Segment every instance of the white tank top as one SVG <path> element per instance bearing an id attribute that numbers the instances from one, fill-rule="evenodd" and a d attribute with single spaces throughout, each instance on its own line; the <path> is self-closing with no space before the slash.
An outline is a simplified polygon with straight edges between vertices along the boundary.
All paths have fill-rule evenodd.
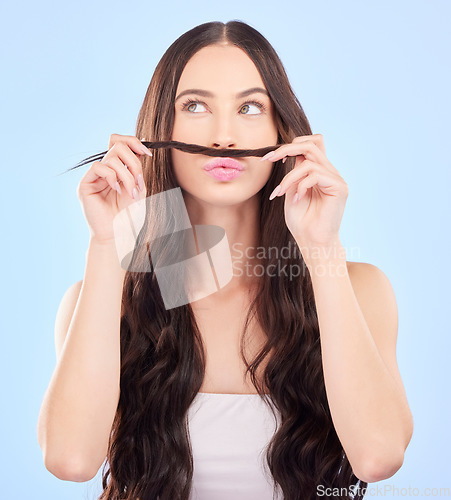
<path id="1" fill-rule="evenodd" d="M 192 491 L 189 500 L 273 500 L 273 485 L 272 478 L 265 459 L 266 448 L 281 421 L 279 413 L 276 408 L 277 424 L 272 412 L 258 394 L 232 394 L 198 393 L 192 403 L 188 411 L 188 419 L 194 466 Z M 283 498 L 279 486 L 274 499 L 279 500 Z"/>

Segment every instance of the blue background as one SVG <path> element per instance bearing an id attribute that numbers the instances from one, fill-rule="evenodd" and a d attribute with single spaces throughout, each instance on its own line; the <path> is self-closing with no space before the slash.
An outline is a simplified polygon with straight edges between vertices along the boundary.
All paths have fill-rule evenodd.
<path id="1" fill-rule="evenodd" d="M 450 29 L 451 7 L 449 1 L 333 1 L 260 3 L 229 1 L 217 6 L 208 1 L 170 3 L 99 1 L 98 2 L 9 2 L 1 8 L 0 47 L 2 58 L 0 139 L 1 143 L 2 313 L 0 317 L 2 352 L 0 375 L 2 393 L 0 474 L 2 478 L 1 499 L 95 499 L 100 491 L 100 473 L 89 483 L 62 482 L 45 469 L 37 439 L 36 426 L 41 402 L 55 366 L 54 321 L 61 297 L 71 284 L 83 278 L 89 233 L 75 190 L 87 167 L 61 176 L 56 175 L 85 157 L 107 149 L 110 133 L 134 134 L 135 121 L 154 68 L 167 47 L 182 33 L 205 21 L 239 19 L 249 23 L 267 37 L 278 52 L 314 132 L 324 135 L 328 157 L 351 188 L 340 231 L 341 242 L 348 249 L 347 260 L 373 263 L 386 273 L 395 291 L 399 310 L 398 361 L 414 420 L 414 433 L 401 470 L 388 480 L 372 485 L 397 487 L 400 493 L 386 496 L 405 498 L 401 488 L 450 488 L 450 333 L 448 313 L 450 308 L 450 126 Z"/>

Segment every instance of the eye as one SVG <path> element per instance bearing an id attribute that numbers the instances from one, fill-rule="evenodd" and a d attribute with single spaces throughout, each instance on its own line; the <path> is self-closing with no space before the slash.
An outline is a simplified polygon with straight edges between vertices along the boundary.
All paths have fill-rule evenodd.
<path id="1" fill-rule="evenodd" d="M 257 114 L 261 114 L 262 111 L 264 107 L 263 104 L 256 101 L 250 101 L 242 106 L 240 109 L 241 112 L 244 108 L 244 110 L 248 110 L 250 109 L 252 111 L 247 112 L 242 113 L 244 114 L 249 115 Z M 252 109 L 253 106 L 254 110 L 253 112 Z"/>
<path id="2" fill-rule="evenodd" d="M 182 106 L 182 110 L 186 110 L 192 113 L 195 113 L 196 106 L 202 105 L 203 104 L 199 101 L 188 99 L 188 100 L 184 102 Z"/>
<path id="3" fill-rule="evenodd" d="M 241 106 L 239 110 L 241 114 L 246 115 L 258 115 L 264 113 L 266 107 L 261 102 L 255 101 L 248 101 Z M 182 105 L 182 111 L 187 111 L 191 113 L 197 113 L 206 111 L 204 104 L 200 101 L 188 98 Z M 205 109 L 198 109 L 199 106 L 203 107 Z"/>

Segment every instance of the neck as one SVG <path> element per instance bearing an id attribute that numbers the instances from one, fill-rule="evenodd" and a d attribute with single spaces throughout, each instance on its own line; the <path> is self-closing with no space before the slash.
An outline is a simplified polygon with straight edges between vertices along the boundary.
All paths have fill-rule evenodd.
<path id="1" fill-rule="evenodd" d="M 259 237 L 259 216 L 260 204 L 258 194 L 238 204 L 224 206 L 212 205 L 192 196 L 188 193 L 184 192 L 185 203 L 192 225 L 212 225 L 219 226 L 225 230 L 233 267 L 233 277 L 228 283 L 213 294 L 215 298 L 222 298 L 239 290 L 249 290 L 256 282 L 258 275 L 254 273 L 253 268 L 257 261 L 253 256 L 258 245 Z M 226 251 L 223 258 L 227 258 Z"/>

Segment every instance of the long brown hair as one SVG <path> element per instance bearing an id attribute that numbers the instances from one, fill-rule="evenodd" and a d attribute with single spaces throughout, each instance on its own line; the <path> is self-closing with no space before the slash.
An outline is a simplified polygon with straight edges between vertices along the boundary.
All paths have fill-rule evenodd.
<path id="1" fill-rule="evenodd" d="M 202 385 L 206 363 L 202 339 L 190 303 L 166 311 L 154 272 L 128 272 L 125 278 L 122 298 L 120 399 L 112 428 L 102 479 L 103 492 L 98 500 L 188 500 L 190 493 L 193 474 L 193 460 L 187 417 L 188 410 Z M 355 476 L 333 425 L 324 384 L 318 322 L 311 279 L 301 254 L 287 256 L 285 263 L 289 269 L 302 268 L 297 276 L 280 273 L 276 275 L 265 273 L 259 280 L 257 292 L 249 308 L 241 339 L 241 355 L 256 390 L 273 412 L 272 404 L 280 413 L 281 423 L 268 445 L 266 458 L 274 483 L 274 493 L 281 490 L 286 500 L 312 499 L 320 497 L 317 488 L 343 488 L 346 493 L 334 498 L 361 499 L 363 494 L 352 495 L 353 487 L 366 488 L 367 484 Z M 169 47 L 156 67 L 138 116 L 135 136 L 151 141 L 170 141 L 173 127 L 175 93 L 182 71 L 191 57 L 202 48 L 212 44 L 227 42 L 243 49 L 256 66 L 275 108 L 279 144 L 291 142 L 295 136 L 311 135 L 310 125 L 292 89 L 281 61 L 269 42 L 256 30 L 244 22 L 232 21 L 227 23 L 211 22 L 197 26 L 181 36 Z M 296 243 L 284 223 L 284 197 L 268 202 L 269 195 L 295 163 L 291 158 L 284 164 L 277 162 L 266 185 L 260 191 L 259 247 L 279 249 L 263 256 L 263 269 L 277 269 L 281 248 L 296 248 Z M 169 148 L 155 149 L 153 157 L 144 157 L 144 173 L 148 196 L 178 187 L 174 174 Z M 243 351 L 245 334 L 252 314 L 256 317 L 268 339 L 254 360 L 247 360 Z M 144 245 L 136 249 L 134 257 L 138 262 L 150 259 Z M 265 359 L 267 363 L 261 381 L 256 372 Z M 144 225 L 159 223 L 153 218 Z M 152 230 L 148 225 L 144 232 Z"/>

